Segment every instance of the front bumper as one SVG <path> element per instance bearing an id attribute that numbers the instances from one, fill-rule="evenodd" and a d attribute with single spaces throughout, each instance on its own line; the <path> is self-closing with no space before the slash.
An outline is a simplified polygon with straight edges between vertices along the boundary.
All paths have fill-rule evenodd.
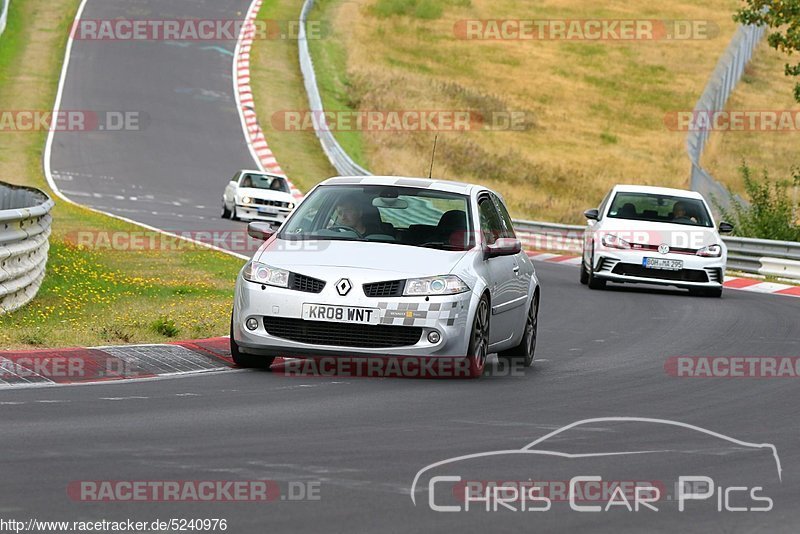
<path id="1" fill-rule="evenodd" d="M 365 296 L 361 287 L 363 283 L 377 281 L 356 279 L 351 272 L 349 276 L 353 287 L 347 296 L 341 297 L 334 287 L 338 274 L 328 281 L 321 293 L 312 293 L 258 284 L 246 281 L 240 275 L 237 280 L 234 305 L 232 334 L 241 352 L 254 355 L 296 357 L 329 356 L 343 357 L 402 356 L 464 357 L 467 353 L 471 321 L 474 310 L 473 293 L 469 292 L 449 296 L 423 297 L 392 297 L 370 298 Z M 302 320 L 303 303 L 370 308 L 378 309 L 381 326 L 396 328 L 411 328 L 420 330 L 418 341 L 408 345 L 386 347 L 335 345 L 301 341 L 303 325 L 311 322 Z M 298 331 L 289 339 L 273 329 L 269 331 L 265 318 L 288 319 L 298 326 Z M 328 323 L 339 328 L 337 338 L 347 339 L 348 326 L 340 323 Z M 245 327 L 246 319 L 255 317 L 259 325 L 254 331 Z M 436 330 L 441 337 L 437 343 L 430 343 L 427 333 Z"/>
<path id="2" fill-rule="evenodd" d="M 246 205 L 237 204 L 235 207 L 237 217 L 246 220 L 258 220 L 281 224 L 285 221 L 292 210 L 291 209 L 266 206 Z M 267 209 L 270 213 L 266 213 L 262 210 Z M 261 210 L 258 208 L 264 208 Z"/>
<path id="3" fill-rule="evenodd" d="M 671 253 L 663 255 L 653 251 L 639 251 L 602 249 L 595 257 L 594 276 L 598 278 L 614 282 L 631 283 L 642 283 L 675 286 L 685 288 L 719 288 L 723 285 L 726 260 L 725 255 L 718 258 L 710 258 L 687 254 L 679 254 Z M 679 271 L 672 271 L 643 268 L 643 260 L 648 257 L 683 261 L 683 269 Z"/>

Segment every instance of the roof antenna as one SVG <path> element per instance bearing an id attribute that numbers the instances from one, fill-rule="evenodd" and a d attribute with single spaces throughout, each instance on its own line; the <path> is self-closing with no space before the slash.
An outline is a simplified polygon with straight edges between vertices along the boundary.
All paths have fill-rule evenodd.
<path id="1" fill-rule="evenodd" d="M 429 179 L 433 178 L 432 177 L 432 172 L 434 163 L 436 148 L 436 146 L 438 138 L 438 132 L 435 136 L 434 141 L 432 154 L 429 172 Z"/>

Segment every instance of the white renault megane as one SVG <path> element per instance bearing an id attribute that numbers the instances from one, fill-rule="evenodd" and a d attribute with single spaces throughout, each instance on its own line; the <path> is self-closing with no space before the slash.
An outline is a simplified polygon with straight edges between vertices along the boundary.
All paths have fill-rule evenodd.
<path id="1" fill-rule="evenodd" d="M 527 366 L 533 362 L 537 333 L 539 287 L 533 264 L 521 248 L 508 213 L 499 195 L 483 187 L 447 181 L 392 177 L 342 177 L 326 180 L 310 192 L 276 234 L 266 223 L 250 223 L 249 234 L 267 241 L 243 268 L 237 280 L 231 324 L 231 354 L 238 365 L 267 367 L 276 356 L 305 357 L 324 355 L 357 357 L 384 356 L 414 356 L 459 359 L 473 377 L 482 375 L 487 355 L 494 353 Z"/>
<path id="2" fill-rule="evenodd" d="M 721 296 L 728 249 L 718 234 L 732 232 L 733 226 L 724 222 L 720 223 L 718 232 L 707 203 L 700 193 L 684 190 L 643 186 L 617 185 L 608 193 L 598 209 L 591 209 L 584 212 L 589 224 L 584 234 L 580 281 L 593 289 L 602 289 L 608 281 L 626 283 L 647 283 L 669 285 L 687 288 L 693 293 L 717 297 Z"/>

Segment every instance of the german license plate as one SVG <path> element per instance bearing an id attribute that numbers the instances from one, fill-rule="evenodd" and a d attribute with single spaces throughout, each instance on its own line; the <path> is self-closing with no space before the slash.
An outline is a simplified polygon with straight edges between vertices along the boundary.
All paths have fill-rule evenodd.
<path id="1" fill-rule="evenodd" d="M 380 321 L 380 313 L 378 308 L 368 308 L 340 306 L 313 304 L 304 303 L 302 310 L 302 318 L 306 320 L 310 320 L 345 323 L 370 324 L 378 324 Z"/>
<path id="2" fill-rule="evenodd" d="M 260 207 L 256 209 L 258 209 L 259 214 L 270 216 L 275 216 L 277 215 L 277 211 L 271 209 Z"/>
<path id="3" fill-rule="evenodd" d="M 642 263 L 645 268 L 665 270 L 681 270 L 683 267 L 683 261 L 670 259 L 654 258 L 647 257 L 643 259 Z"/>

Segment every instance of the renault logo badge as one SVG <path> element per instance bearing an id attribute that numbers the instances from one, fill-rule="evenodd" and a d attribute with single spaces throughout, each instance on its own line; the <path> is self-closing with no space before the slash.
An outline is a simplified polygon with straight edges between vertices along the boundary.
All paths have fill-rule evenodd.
<path id="1" fill-rule="evenodd" d="M 343 278 L 338 281 L 335 285 L 336 289 L 340 296 L 344 296 L 348 294 L 352 287 L 351 282 L 347 278 Z"/>

